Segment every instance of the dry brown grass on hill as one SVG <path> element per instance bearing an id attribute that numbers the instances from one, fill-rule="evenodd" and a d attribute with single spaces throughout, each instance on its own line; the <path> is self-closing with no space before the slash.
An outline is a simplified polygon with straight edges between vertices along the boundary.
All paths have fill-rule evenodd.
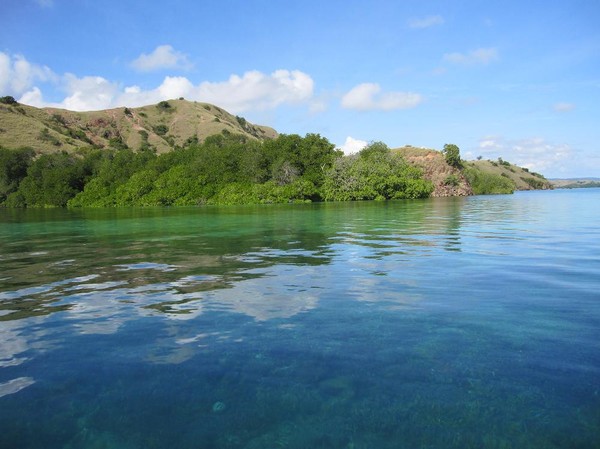
<path id="1" fill-rule="evenodd" d="M 20 104 L 8 105 L 0 103 L 0 145 L 9 148 L 28 146 L 40 152 L 73 151 L 79 148 L 92 145 L 100 147 L 115 147 L 126 146 L 137 151 L 144 145 L 149 145 L 159 153 L 167 152 L 192 140 L 196 139 L 201 142 L 208 136 L 225 132 L 245 135 L 252 139 L 267 139 L 277 137 L 277 132 L 271 128 L 252 124 L 244 119 L 233 115 L 216 106 L 179 99 L 136 108 L 117 108 L 99 111 L 77 112 L 53 108 L 37 108 Z"/>

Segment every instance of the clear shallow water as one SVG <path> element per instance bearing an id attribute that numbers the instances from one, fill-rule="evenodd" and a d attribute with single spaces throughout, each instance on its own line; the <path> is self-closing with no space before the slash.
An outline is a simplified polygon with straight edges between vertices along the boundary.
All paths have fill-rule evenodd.
<path id="1" fill-rule="evenodd" d="M 225 208 L 75 211 L 56 210 L 0 211 L 0 448 L 241 448 L 598 448 L 600 439 L 600 189 L 520 193 L 508 196 L 437 199 L 423 201 Z"/>

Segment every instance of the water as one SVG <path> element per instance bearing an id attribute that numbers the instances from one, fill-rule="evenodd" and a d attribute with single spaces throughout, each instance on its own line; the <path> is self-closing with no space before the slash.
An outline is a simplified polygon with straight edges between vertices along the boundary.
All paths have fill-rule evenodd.
<path id="1" fill-rule="evenodd" d="M 389 202 L 250 207 L 71 211 L 61 210 L 0 210 L 0 448 L 88 449 L 186 448 L 599 448 L 600 440 L 600 189 L 520 193 L 516 195 Z"/>

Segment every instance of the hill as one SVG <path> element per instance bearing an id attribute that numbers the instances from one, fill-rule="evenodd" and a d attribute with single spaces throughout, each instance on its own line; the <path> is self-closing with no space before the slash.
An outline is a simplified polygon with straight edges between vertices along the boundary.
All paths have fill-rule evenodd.
<path id="1" fill-rule="evenodd" d="M 549 190 L 553 188 L 552 183 L 539 173 L 532 172 L 527 169 L 510 163 L 499 158 L 497 161 L 485 160 L 470 161 L 467 164 L 483 172 L 504 177 L 508 179 L 514 183 L 516 190 Z"/>
<path id="2" fill-rule="evenodd" d="M 407 146 L 393 150 L 403 155 L 409 163 L 423 169 L 424 177 L 434 184 L 434 191 L 431 195 L 436 197 L 445 196 L 465 196 L 475 194 L 504 193 L 511 193 L 515 190 L 545 190 L 553 188 L 552 183 L 541 175 L 503 160 L 493 161 L 487 160 L 463 161 L 463 168 L 461 169 L 448 165 L 442 152 L 430 149 Z"/>
<path id="3" fill-rule="evenodd" d="M 451 166 L 446 163 L 444 155 L 439 151 L 429 149 L 410 146 L 406 146 L 392 150 L 402 155 L 407 162 L 423 170 L 424 178 L 432 182 L 434 186 L 433 197 L 457 196 L 465 196 L 472 195 L 473 191 L 462 170 Z"/>
<path id="4" fill-rule="evenodd" d="M 600 178 L 570 178 L 566 179 L 549 179 L 554 188 L 562 188 L 566 189 L 579 188 L 595 188 L 600 187 Z"/>
<path id="5" fill-rule="evenodd" d="M 99 148 L 130 148 L 136 150 L 142 148 L 154 148 L 157 153 L 163 153 L 190 142 L 203 141 L 208 136 L 225 132 L 244 135 L 252 139 L 277 138 L 277 132 L 271 128 L 252 124 L 241 117 L 235 116 L 214 105 L 178 99 L 136 108 L 118 108 L 100 111 L 76 112 L 53 108 L 37 108 L 17 103 L 0 103 L 0 145 L 7 148 L 30 147 L 41 153 L 50 153 L 59 150 L 70 152 L 82 147 L 91 146 Z"/>

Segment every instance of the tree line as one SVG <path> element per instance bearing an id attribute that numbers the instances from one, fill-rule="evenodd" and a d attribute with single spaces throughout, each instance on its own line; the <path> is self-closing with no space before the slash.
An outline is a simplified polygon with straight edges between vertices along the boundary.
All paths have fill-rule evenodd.
<path id="1" fill-rule="evenodd" d="M 434 186 L 424 178 L 421 170 L 410 165 L 381 142 L 373 142 L 356 155 L 346 156 L 325 138 L 318 134 L 296 135 L 281 135 L 274 139 L 261 142 L 239 135 L 225 133 L 208 137 L 203 143 L 193 142 L 183 148 L 158 155 L 148 148 L 133 151 L 127 148 L 113 149 L 83 148 L 73 153 L 61 152 L 38 155 L 30 148 L 12 149 L 0 148 L 0 205 L 4 207 L 95 207 L 215 205 L 387 199 L 429 197 Z"/>

